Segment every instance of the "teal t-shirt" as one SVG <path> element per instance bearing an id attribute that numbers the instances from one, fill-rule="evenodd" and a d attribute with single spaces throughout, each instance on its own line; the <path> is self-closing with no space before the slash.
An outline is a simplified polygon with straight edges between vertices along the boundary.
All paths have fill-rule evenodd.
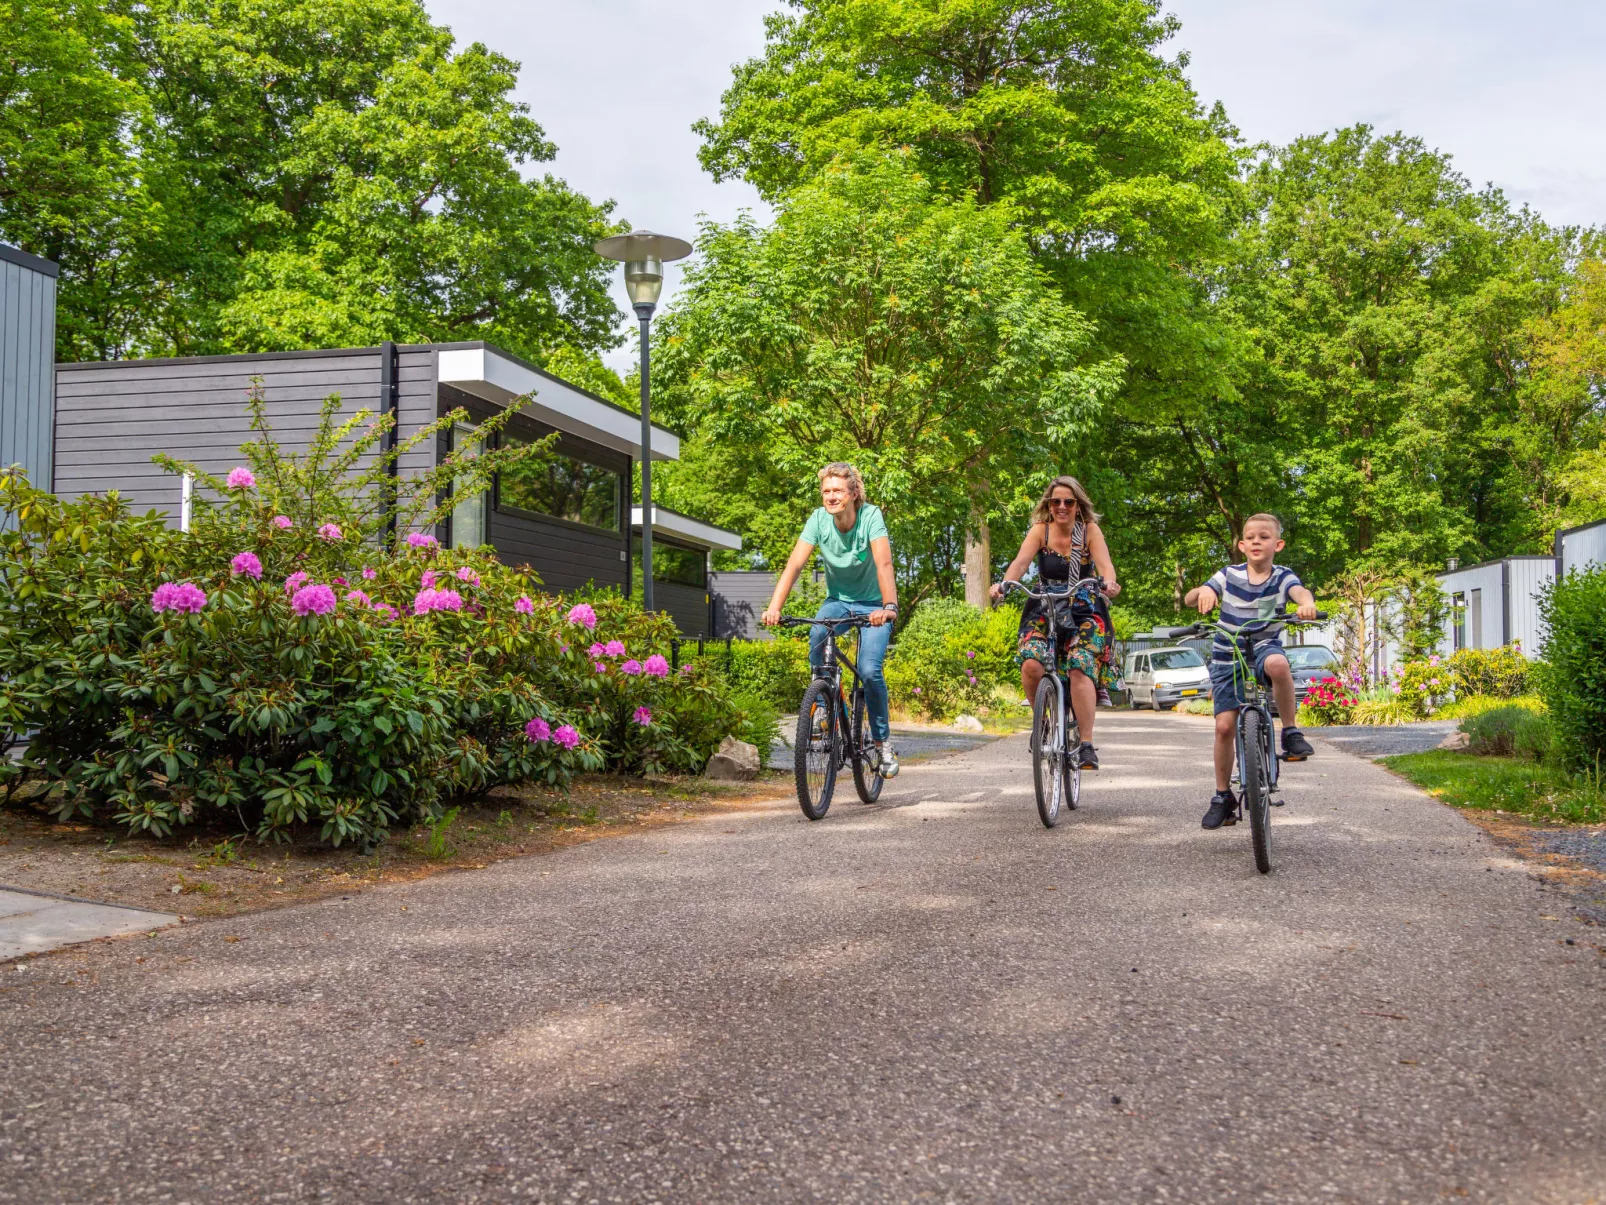
<path id="1" fill-rule="evenodd" d="M 824 567 L 828 598 L 850 602 L 878 604 L 882 601 L 875 564 L 870 548 L 872 540 L 889 537 L 881 510 L 873 504 L 861 504 L 857 510 L 854 525 L 846 532 L 839 529 L 833 516 L 822 507 L 816 509 L 807 521 L 801 538 L 816 547 Z"/>

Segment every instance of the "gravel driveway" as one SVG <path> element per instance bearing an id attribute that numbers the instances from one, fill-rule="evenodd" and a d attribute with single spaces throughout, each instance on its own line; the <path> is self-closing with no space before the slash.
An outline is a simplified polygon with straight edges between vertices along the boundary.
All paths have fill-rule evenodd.
<path id="1" fill-rule="evenodd" d="M 73 950 L 0 975 L 0 1201 L 679 1202 L 1090 1201 L 1582 1202 L 1606 1197 L 1606 973 L 1591 936 L 1468 823 L 1368 762 L 1330 751 L 1287 770 L 1270 877 L 1254 873 L 1246 827 L 1202 833 L 1210 725 L 1124 712 L 1099 719 L 1103 772 L 1086 777 L 1083 809 L 1049 832 L 1035 820 L 1022 736 L 907 769 L 873 809 L 843 798 L 818 825 L 783 804 L 333 901 Z"/>

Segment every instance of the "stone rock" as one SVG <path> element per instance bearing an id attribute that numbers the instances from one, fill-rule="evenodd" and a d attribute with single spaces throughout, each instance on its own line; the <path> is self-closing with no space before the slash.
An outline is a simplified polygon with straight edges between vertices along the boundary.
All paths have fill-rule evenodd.
<path id="1" fill-rule="evenodd" d="M 1461 731 L 1457 731 L 1447 735 L 1436 747 L 1443 750 L 1464 751 L 1470 747 L 1470 737 L 1468 733 Z"/>
<path id="2" fill-rule="evenodd" d="M 953 726 L 957 731 L 977 733 L 984 732 L 984 725 L 979 718 L 968 714 L 959 716 L 954 722 Z"/>
<path id="3" fill-rule="evenodd" d="M 759 750 L 752 744 L 728 735 L 705 767 L 704 776 L 712 780 L 737 781 L 752 780 L 758 776 L 760 768 Z"/>

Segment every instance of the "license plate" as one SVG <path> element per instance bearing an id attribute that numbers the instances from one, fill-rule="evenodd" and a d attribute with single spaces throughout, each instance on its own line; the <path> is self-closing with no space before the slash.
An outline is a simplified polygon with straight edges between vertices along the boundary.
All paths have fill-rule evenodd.
<path id="1" fill-rule="evenodd" d="M 1196 696 L 1201 692 L 1197 689 L 1185 689 L 1180 692 L 1181 696 Z"/>

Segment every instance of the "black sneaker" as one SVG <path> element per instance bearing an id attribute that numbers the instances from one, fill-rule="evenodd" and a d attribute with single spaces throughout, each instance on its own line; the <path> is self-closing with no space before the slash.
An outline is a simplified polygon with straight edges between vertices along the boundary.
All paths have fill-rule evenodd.
<path id="1" fill-rule="evenodd" d="M 1202 819 L 1201 824 L 1204 829 L 1215 829 L 1225 826 L 1235 825 L 1237 821 L 1238 802 L 1230 791 L 1216 791 L 1212 797 L 1209 809 Z"/>
<path id="2" fill-rule="evenodd" d="M 1079 769 L 1099 770 L 1099 762 L 1097 752 L 1091 742 L 1082 742 L 1078 752 Z"/>
<path id="3" fill-rule="evenodd" d="M 1313 755 L 1314 748 L 1298 729 L 1283 727 L 1282 735 L 1283 760 L 1291 762 L 1303 761 Z"/>

